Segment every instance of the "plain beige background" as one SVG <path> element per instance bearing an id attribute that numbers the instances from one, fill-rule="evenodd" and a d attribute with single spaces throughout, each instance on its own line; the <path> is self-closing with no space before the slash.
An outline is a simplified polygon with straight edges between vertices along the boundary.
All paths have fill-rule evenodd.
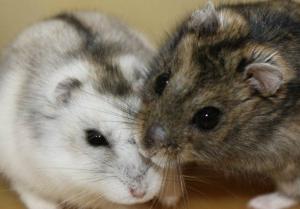
<path id="1" fill-rule="evenodd" d="M 199 0 L 0 0 L 0 48 L 4 47 L 19 32 L 28 25 L 40 19 L 48 17 L 63 11 L 84 9 L 82 10 L 95 10 L 118 16 L 126 22 L 140 31 L 145 33 L 152 42 L 157 46 L 166 37 L 166 33 L 178 23 L 182 17 L 188 14 L 195 9 L 202 6 L 207 1 Z M 202 183 L 190 182 L 189 188 L 192 192 L 190 198 L 190 205 L 192 209 L 241 209 L 246 208 L 246 203 L 248 199 L 259 193 L 270 190 L 264 185 L 267 185 L 264 180 L 256 181 L 258 177 L 251 181 L 247 178 L 239 181 L 228 179 L 224 180 L 221 174 L 209 174 L 205 172 L 197 172 L 202 176 L 197 179 L 205 179 L 204 176 L 209 177 Z M 0 183 L 0 209 L 22 209 L 23 207 L 16 197 L 14 193 L 10 191 L 7 185 Z M 226 2 L 233 2 L 234 0 L 226 0 Z M 220 2 L 216 0 L 215 3 Z"/>
<path id="2" fill-rule="evenodd" d="M 0 0 L 0 47 L 5 45 L 10 40 L 22 29 L 28 25 L 40 19 L 51 16 L 59 12 L 64 11 L 83 9 L 84 10 L 96 10 L 115 15 L 121 18 L 130 25 L 145 33 L 154 43 L 159 43 L 165 36 L 166 32 L 180 21 L 182 17 L 197 8 L 202 6 L 207 1 L 203 0 Z M 226 0 L 226 2 L 235 2 L 238 0 Z M 215 0 L 214 3 L 223 2 L 225 1 Z"/>

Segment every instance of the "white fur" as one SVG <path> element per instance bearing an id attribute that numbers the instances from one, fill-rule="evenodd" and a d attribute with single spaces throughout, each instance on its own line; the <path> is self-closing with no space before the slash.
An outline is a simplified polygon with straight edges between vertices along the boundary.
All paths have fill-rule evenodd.
<path id="1" fill-rule="evenodd" d="M 125 178 L 123 172 L 128 172 L 140 174 L 138 170 L 145 166 L 136 146 L 129 141 L 133 139 L 133 133 L 126 124 L 126 116 L 115 104 L 123 104 L 118 98 L 98 95 L 89 84 L 85 86 L 69 106 L 54 113 L 59 119 L 52 121 L 45 121 L 44 128 L 48 134 L 38 141 L 32 140 L 28 126 L 17 119 L 15 107 L 22 84 L 23 72 L 11 72 L 5 80 L 0 94 L 1 98 L 0 121 L 0 164 L 6 175 L 17 187 L 24 185 L 37 194 L 41 193 L 51 199 L 69 199 L 73 191 L 77 191 L 81 188 L 95 194 L 99 194 L 109 201 L 127 204 L 142 202 L 149 200 L 159 191 L 161 179 L 159 175 L 150 167 L 141 183 L 133 182 Z M 106 152 L 105 148 L 97 148 L 89 147 L 84 139 L 83 130 L 90 128 L 97 128 L 108 138 L 110 143 L 114 143 L 116 159 L 109 163 L 112 167 L 108 174 L 92 173 L 87 171 L 101 168 L 101 161 Z M 146 191 L 145 197 L 140 199 L 133 198 L 128 191 L 130 186 L 139 188 Z M 21 195 L 23 199 L 27 199 L 28 205 L 33 205 L 32 201 L 37 200 L 37 205 L 44 204 L 39 198 L 27 193 Z M 74 72 L 82 71 L 83 62 L 72 65 L 67 65 L 68 69 L 74 68 Z M 136 97 L 128 98 L 128 103 L 139 104 Z M 49 89 L 44 90 L 50 93 L 53 86 L 49 85 Z M 129 182 L 126 186 L 122 181 Z M 20 121 L 15 125 L 15 120 Z M 71 141 L 66 136 L 72 137 Z M 100 178 L 106 178 L 103 182 Z M 59 76 L 59 80 L 64 77 Z M 77 204 L 87 204 L 83 202 Z M 79 197 L 76 201 L 80 201 Z"/>
<path id="2" fill-rule="evenodd" d="M 121 98 L 116 96 L 100 94 L 94 87 L 90 77 L 96 65 L 80 58 L 67 60 L 63 65 L 60 59 L 62 53 L 72 51 L 79 38 L 59 21 L 51 21 L 47 23 L 38 24 L 22 34 L 12 46 L 15 50 L 8 51 L 5 63 L 0 65 L 0 70 L 2 77 L 0 85 L 0 171 L 10 180 L 13 187 L 29 209 L 58 209 L 61 203 L 71 204 L 81 208 L 90 207 L 105 207 L 107 203 L 130 204 L 145 202 L 151 199 L 158 194 L 161 184 L 161 175 L 140 155 L 134 142 L 134 131 L 130 125 L 129 115 L 120 109 L 120 105 L 127 105 L 137 111 L 140 101 L 136 95 Z M 55 99 L 55 89 L 58 83 L 69 78 L 77 78 L 82 84 L 67 104 L 57 105 Z M 145 67 L 138 69 L 143 64 L 132 54 L 123 56 L 119 62 L 121 70 L 130 83 L 134 82 L 131 71 L 131 67 L 140 70 L 145 70 Z M 92 147 L 86 142 L 85 129 L 97 129 L 106 137 L 111 147 Z M 52 39 L 49 35 L 51 30 L 57 30 L 57 26 L 62 30 L 69 30 L 71 37 L 65 40 L 67 45 L 61 46 L 65 37 L 56 37 Z M 38 57 L 36 66 L 40 66 L 40 69 L 28 70 L 30 55 Z M 141 198 L 133 197 L 130 192 L 130 187 L 145 192 L 145 196 Z M 36 113 L 40 114 L 34 120 L 30 119 L 31 109 Z M 38 51 L 40 47 L 35 48 L 37 43 L 45 47 L 42 51 Z M 31 46 L 31 39 L 38 41 Z M 71 39 L 75 45 L 70 45 Z"/>
<path id="3" fill-rule="evenodd" d="M 250 208 L 257 209 L 281 209 L 288 208 L 294 206 L 297 202 L 297 201 L 293 199 L 276 192 L 256 197 L 250 201 L 248 205 Z"/>
<path id="4" fill-rule="evenodd" d="M 16 120 L 17 116 L 14 111 L 15 111 L 17 102 L 19 89 L 23 87 L 21 86 L 25 79 L 24 73 L 20 70 L 16 70 L 15 72 L 11 72 L 4 80 L 2 80 L 0 91 L 0 101 L 1 105 L 0 112 L 0 150 L 1 148 L 0 157 L 0 164 L 1 170 L 11 171 L 17 167 L 20 172 L 26 171 L 25 165 L 19 162 L 19 160 L 13 156 L 18 156 L 18 150 L 15 149 L 15 145 L 16 141 L 15 141 L 13 136 L 14 130 L 14 121 Z M 11 92 L 8 94 L 5 92 Z"/>
<path id="5" fill-rule="evenodd" d="M 132 55 L 128 54 L 130 55 L 124 55 L 118 58 L 118 60 L 116 61 L 123 70 L 124 68 L 124 75 L 129 82 L 133 83 L 133 87 L 134 91 L 138 92 L 142 89 L 144 82 L 145 77 L 146 79 L 147 69 L 145 66 L 136 56 Z M 137 75 L 137 72 L 139 72 L 139 75 Z"/>
<path id="6" fill-rule="evenodd" d="M 38 196 L 27 191 L 22 188 L 14 188 L 19 192 L 20 196 L 20 197 L 27 207 L 27 208 L 34 209 L 57 209 L 57 204 L 52 202 L 48 200 L 48 201 Z"/>

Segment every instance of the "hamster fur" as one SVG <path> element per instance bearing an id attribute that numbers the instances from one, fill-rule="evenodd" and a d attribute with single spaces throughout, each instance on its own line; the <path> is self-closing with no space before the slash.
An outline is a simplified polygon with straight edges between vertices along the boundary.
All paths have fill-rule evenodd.
<path id="1" fill-rule="evenodd" d="M 198 10 L 185 19 L 162 48 L 152 63 L 149 77 L 146 82 L 143 103 L 139 116 L 139 142 L 140 152 L 162 166 L 168 163 L 169 159 L 185 161 L 195 161 L 213 166 L 217 168 L 247 172 L 259 172 L 273 178 L 278 188 L 278 192 L 253 199 L 250 203 L 251 207 L 259 209 L 278 209 L 288 207 L 296 203 L 300 198 L 300 95 L 300 5 L 293 1 L 275 1 L 222 5 L 216 8 L 212 3 L 208 3 L 207 7 Z"/>
<path id="2" fill-rule="evenodd" d="M 162 178 L 159 171 L 153 168 L 150 163 L 139 154 L 134 139 L 135 134 L 132 128 L 134 115 L 138 109 L 140 103 L 138 95 L 146 70 L 146 65 L 153 55 L 155 51 L 142 36 L 112 17 L 92 12 L 76 12 L 62 14 L 34 25 L 22 32 L 3 54 L 0 67 L 0 171 L 9 181 L 29 209 L 60 209 L 64 204 L 81 208 L 113 208 L 113 204 L 120 204 L 124 205 L 145 202 L 156 196 L 160 189 Z"/>

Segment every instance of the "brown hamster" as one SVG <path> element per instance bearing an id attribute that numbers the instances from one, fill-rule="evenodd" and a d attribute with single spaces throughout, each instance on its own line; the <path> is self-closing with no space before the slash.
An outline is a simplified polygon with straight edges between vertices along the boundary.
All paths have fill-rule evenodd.
<path id="1" fill-rule="evenodd" d="M 252 172 L 260 172 L 272 177 L 276 183 L 280 192 L 257 198 L 250 202 L 250 206 L 256 208 L 274 209 L 287 207 L 294 204 L 296 198 L 300 199 L 300 79 L 300 5 L 292 1 L 268 1 L 263 2 L 229 5 L 222 5 L 216 8 L 210 3 L 206 8 L 196 11 L 181 24 L 161 49 L 159 53 L 152 63 L 152 72 L 149 76 L 144 93 L 144 104 L 139 116 L 140 139 L 139 143 L 141 152 L 163 168 L 169 160 L 196 161 L 223 168 Z"/>

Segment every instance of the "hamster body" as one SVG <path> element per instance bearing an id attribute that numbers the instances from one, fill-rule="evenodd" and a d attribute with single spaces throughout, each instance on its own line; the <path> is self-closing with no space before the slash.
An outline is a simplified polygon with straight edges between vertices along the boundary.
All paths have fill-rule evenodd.
<path id="1" fill-rule="evenodd" d="M 207 7 L 196 11 L 181 24 L 162 48 L 152 64 L 152 70 L 146 83 L 143 106 L 139 115 L 140 140 L 139 145 L 141 153 L 158 164 L 166 164 L 171 157 L 180 158 L 184 161 L 196 161 L 225 169 L 252 172 L 260 172 L 273 178 L 276 183 L 279 192 L 256 198 L 249 203 L 252 208 L 275 209 L 288 207 L 296 203 L 296 199 L 300 199 L 300 99 L 300 76 L 300 5 L 292 1 L 266 1 L 255 3 L 228 5 L 221 5 L 215 9 L 210 2 Z"/>
<path id="2" fill-rule="evenodd" d="M 111 208 L 115 204 L 133 204 L 148 201 L 158 194 L 162 180 L 160 173 L 145 159 L 139 154 L 134 141 L 134 132 L 132 128 L 134 115 L 140 104 L 138 93 L 146 71 L 146 65 L 153 55 L 155 51 L 143 37 L 115 19 L 101 14 L 90 12 L 77 12 L 62 14 L 36 24 L 23 31 L 3 54 L 0 66 L 0 171 L 11 183 L 29 209 L 57 209 L 67 205 L 82 208 Z"/>

